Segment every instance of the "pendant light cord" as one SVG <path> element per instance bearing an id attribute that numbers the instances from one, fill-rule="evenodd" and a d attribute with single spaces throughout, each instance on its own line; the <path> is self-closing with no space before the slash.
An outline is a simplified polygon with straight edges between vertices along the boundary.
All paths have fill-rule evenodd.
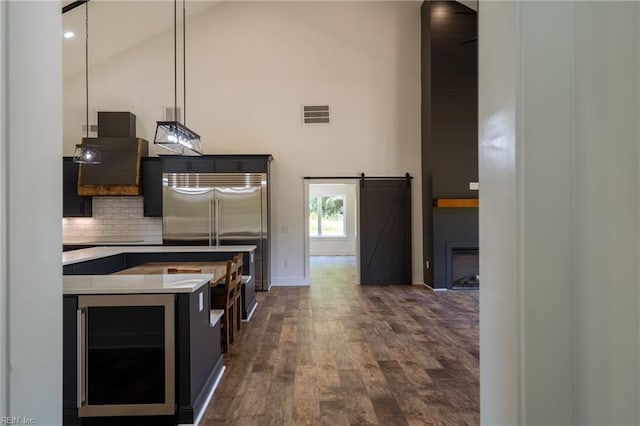
<path id="1" fill-rule="evenodd" d="M 174 118 L 176 122 L 180 122 L 177 115 L 177 0 L 174 0 Z"/>
<path id="2" fill-rule="evenodd" d="M 89 138 L 89 76 L 88 51 L 88 42 L 89 36 L 88 32 L 89 26 L 89 19 L 88 6 L 89 2 L 88 1 L 84 4 L 86 5 L 85 12 L 85 90 L 86 112 L 86 137 Z"/>
<path id="3" fill-rule="evenodd" d="M 183 123 L 186 127 L 186 15 L 185 0 L 183 0 Z"/>

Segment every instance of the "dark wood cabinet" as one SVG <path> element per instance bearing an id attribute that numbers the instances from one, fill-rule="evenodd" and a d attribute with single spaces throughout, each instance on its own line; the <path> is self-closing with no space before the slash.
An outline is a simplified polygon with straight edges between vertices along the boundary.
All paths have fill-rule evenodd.
<path id="1" fill-rule="evenodd" d="M 148 157 L 142 159 L 142 174 L 143 196 L 143 213 L 145 217 L 162 217 L 162 179 L 163 165 L 160 157 Z"/>
<path id="2" fill-rule="evenodd" d="M 79 196 L 77 191 L 79 164 L 73 162 L 73 157 L 63 157 L 63 217 L 92 217 L 92 197 L 86 196 Z"/>

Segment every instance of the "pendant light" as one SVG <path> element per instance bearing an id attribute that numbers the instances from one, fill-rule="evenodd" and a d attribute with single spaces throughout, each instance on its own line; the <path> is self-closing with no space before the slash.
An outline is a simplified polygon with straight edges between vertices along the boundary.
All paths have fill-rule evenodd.
<path id="1" fill-rule="evenodd" d="M 186 126 L 186 35 L 185 0 L 183 0 L 183 98 L 184 124 L 180 123 L 177 118 L 177 0 L 174 0 L 174 121 L 158 121 L 154 140 L 154 144 L 179 154 L 182 155 L 201 155 L 203 154 L 200 136 Z"/>
<path id="2" fill-rule="evenodd" d="M 89 137 L 89 105 L 88 92 L 89 90 L 88 75 L 88 0 L 85 4 L 85 63 L 85 84 L 86 94 L 85 98 L 86 102 L 86 137 L 83 139 L 81 144 L 77 144 L 74 152 L 73 159 L 74 162 L 84 164 L 99 164 L 102 162 L 102 158 L 99 146 L 87 142 Z"/>

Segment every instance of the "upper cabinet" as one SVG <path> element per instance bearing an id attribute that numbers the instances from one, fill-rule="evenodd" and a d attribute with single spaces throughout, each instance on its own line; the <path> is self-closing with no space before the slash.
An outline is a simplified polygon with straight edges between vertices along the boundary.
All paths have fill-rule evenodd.
<path id="1" fill-rule="evenodd" d="M 248 158 L 231 157 L 227 158 L 220 158 L 216 160 L 216 173 L 235 173 L 239 172 L 248 173 L 258 173 L 267 172 L 268 162 L 268 158 Z"/>
<path id="2" fill-rule="evenodd" d="M 73 157 L 63 157 L 63 217 L 92 217 L 92 197 L 86 196 L 79 196 L 77 190 L 79 165 L 73 162 Z"/>
<path id="3" fill-rule="evenodd" d="M 163 165 L 160 157 L 147 157 L 142 159 L 141 167 L 142 169 L 143 208 L 143 213 L 145 217 L 162 217 L 162 179 Z"/>
<path id="4" fill-rule="evenodd" d="M 161 156 L 163 163 L 163 171 L 166 173 L 264 173 L 268 172 L 269 163 L 272 159 L 272 155 L 267 154 L 261 155 L 207 155 L 199 157 L 169 156 Z"/>

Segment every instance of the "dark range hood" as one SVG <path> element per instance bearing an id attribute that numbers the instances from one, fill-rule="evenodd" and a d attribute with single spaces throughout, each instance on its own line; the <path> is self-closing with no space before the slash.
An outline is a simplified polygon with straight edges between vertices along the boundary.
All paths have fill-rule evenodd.
<path id="1" fill-rule="evenodd" d="M 98 138 L 83 138 L 82 144 L 90 144 L 98 146 L 102 155 L 102 164 L 79 164 L 78 195 L 84 196 L 115 195 L 142 195 L 141 176 L 141 158 L 148 156 L 148 141 L 136 137 L 135 115 L 129 112 L 98 112 Z"/>

